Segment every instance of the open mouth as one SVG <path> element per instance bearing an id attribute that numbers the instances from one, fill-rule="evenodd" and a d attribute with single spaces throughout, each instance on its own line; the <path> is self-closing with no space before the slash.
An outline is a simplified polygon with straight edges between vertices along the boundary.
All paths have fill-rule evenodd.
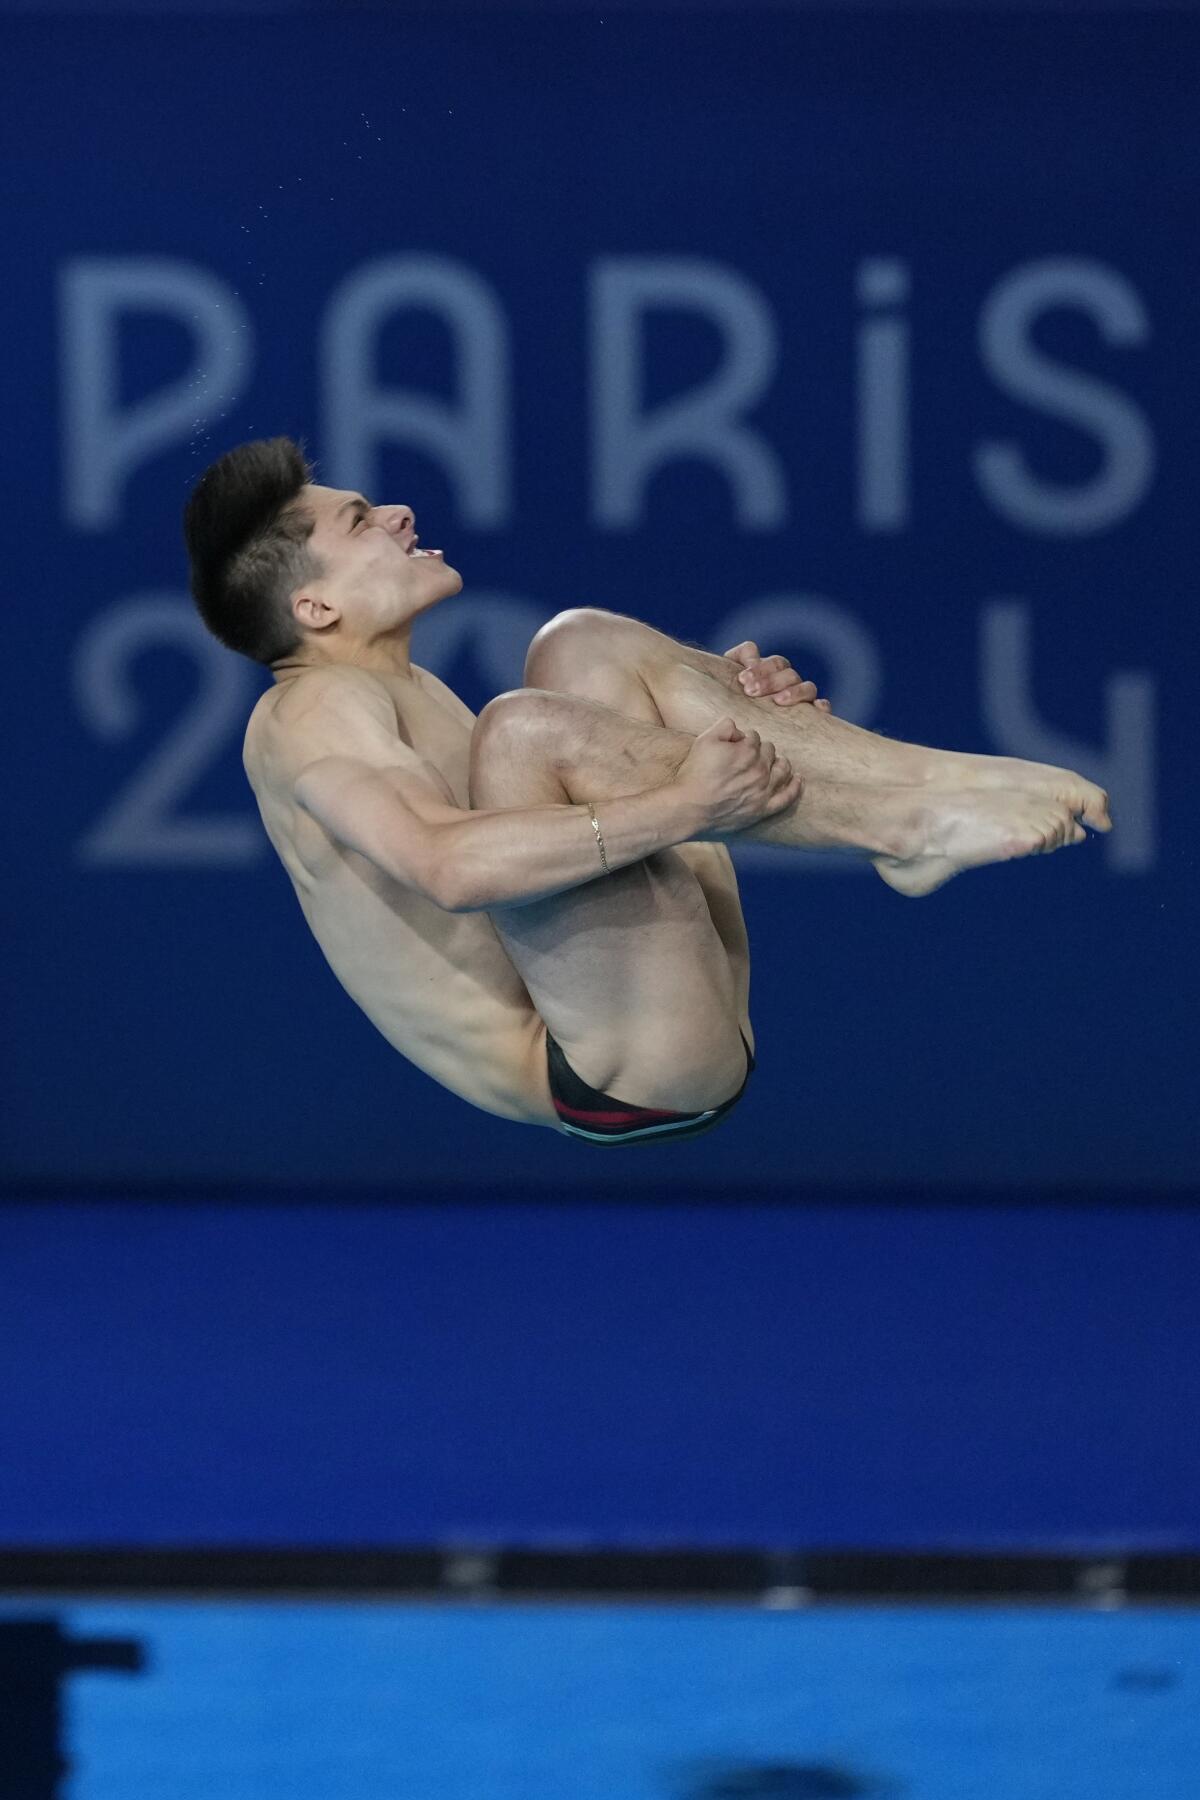
<path id="1" fill-rule="evenodd" d="M 411 558 L 441 558 L 443 554 L 440 549 L 420 549 L 415 544 L 405 553 Z"/>

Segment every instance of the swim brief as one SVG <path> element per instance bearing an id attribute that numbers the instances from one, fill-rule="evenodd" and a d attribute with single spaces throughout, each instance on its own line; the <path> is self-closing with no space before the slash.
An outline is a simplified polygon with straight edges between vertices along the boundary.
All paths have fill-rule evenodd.
<path id="1" fill-rule="evenodd" d="M 699 1135 L 717 1125 L 741 1098 L 756 1061 L 743 1034 L 742 1038 L 747 1060 L 747 1073 L 737 1093 L 718 1107 L 701 1112 L 683 1113 L 637 1107 L 591 1088 L 571 1069 L 560 1046 L 547 1030 L 548 1075 L 552 1099 L 563 1130 L 574 1137 L 602 1145 L 650 1143 Z"/>

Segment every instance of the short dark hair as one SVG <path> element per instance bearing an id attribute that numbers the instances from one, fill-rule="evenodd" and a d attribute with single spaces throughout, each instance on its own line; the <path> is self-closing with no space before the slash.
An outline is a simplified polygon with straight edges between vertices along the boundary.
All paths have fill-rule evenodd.
<path id="1" fill-rule="evenodd" d="M 190 590 L 207 628 L 226 646 L 268 666 L 297 649 L 302 641 L 288 602 L 296 588 L 325 574 L 325 566 L 309 545 L 317 517 L 310 507 L 297 503 L 302 489 L 314 476 L 302 441 L 280 436 L 241 444 L 221 456 L 200 476 L 184 508 L 183 529 L 189 560 Z"/>

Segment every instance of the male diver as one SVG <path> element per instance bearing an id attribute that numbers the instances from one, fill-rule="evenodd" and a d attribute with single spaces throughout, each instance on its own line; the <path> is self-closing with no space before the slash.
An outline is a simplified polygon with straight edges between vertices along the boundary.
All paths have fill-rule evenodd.
<path id="1" fill-rule="evenodd" d="M 338 980 L 393 1046 L 444 1086 L 486 1111 L 607 1145 L 682 1137 L 710 1128 L 738 1101 L 753 1066 L 748 943 L 726 839 L 737 835 L 782 846 L 856 850 L 899 893 L 923 896 L 966 868 L 1054 850 L 1111 828 L 1106 794 L 1079 775 L 1033 762 L 944 752 L 889 740 L 839 720 L 784 660 L 743 643 L 721 658 L 687 647 L 632 619 L 590 608 L 565 611 L 539 630 L 528 649 L 524 688 L 493 699 L 477 718 L 442 681 L 410 661 L 412 621 L 463 586 L 441 552 L 419 546 L 412 509 L 316 483 L 301 444 L 281 436 L 236 446 L 201 475 L 184 510 L 192 592 L 206 625 L 224 644 L 264 665 L 274 678 L 248 720 L 243 760 L 268 835 L 289 874 L 306 919 Z"/>

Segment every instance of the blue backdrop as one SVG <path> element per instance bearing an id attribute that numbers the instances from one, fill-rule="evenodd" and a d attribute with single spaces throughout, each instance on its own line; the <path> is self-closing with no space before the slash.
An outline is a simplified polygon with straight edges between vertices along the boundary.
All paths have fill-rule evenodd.
<path id="1" fill-rule="evenodd" d="M 846 715 L 896 736 L 1073 762 L 1110 786 L 1118 831 L 1076 852 L 967 876 L 924 903 L 905 903 L 867 874 L 789 858 L 743 864 L 762 1066 L 734 1126 L 671 1153 L 674 1171 L 741 1181 L 1188 1183 L 1200 1170 L 1193 1098 L 1198 1033 L 1191 948 L 1195 522 L 1195 304 L 1200 24 L 1190 18 L 638 18 L 599 11 L 578 18 L 9 19 L 0 130 L 7 176 L 5 676 L 9 751 L 3 1170 L 9 1180 L 185 1177 L 255 1181 L 573 1177 L 589 1151 L 467 1110 L 392 1053 L 332 982 L 258 827 L 238 751 L 259 676 L 206 641 L 188 606 L 179 519 L 190 486 L 212 457 L 249 435 L 304 434 L 326 480 L 415 505 L 423 532 L 465 571 L 465 594 L 429 620 L 416 651 L 477 704 L 516 680 L 530 630 L 564 604 L 605 604 L 718 649 L 748 634 L 790 654 Z"/>
<path id="2" fill-rule="evenodd" d="M 497 1204 L 495 1191 L 459 1204 L 230 1203 L 195 1199 L 169 1207 L 100 1200 L 0 1207 L 2 1422 L 0 1549 L 10 1546 L 620 1545 L 971 1551 L 1164 1552 L 1200 1549 L 1200 1335 L 1194 1299 L 1200 1217 L 1194 1207 L 705 1204 L 686 1188 L 678 1205 L 618 1205 L 583 1186 L 568 1205 Z"/>

